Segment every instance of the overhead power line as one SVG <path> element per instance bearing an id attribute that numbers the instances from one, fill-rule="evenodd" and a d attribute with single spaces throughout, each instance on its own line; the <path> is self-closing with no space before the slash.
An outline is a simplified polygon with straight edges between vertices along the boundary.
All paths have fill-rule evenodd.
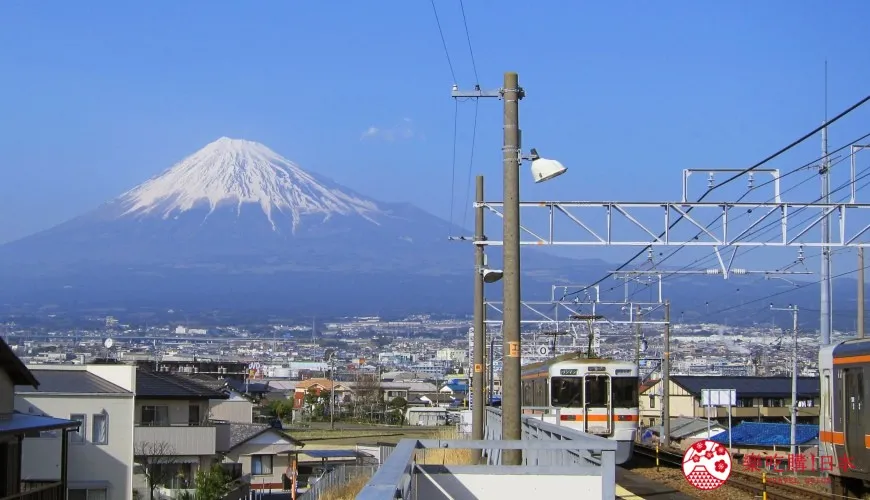
<path id="1" fill-rule="evenodd" d="M 696 202 L 702 202 L 710 194 L 715 190 L 728 184 L 740 177 L 759 168 L 768 162 L 780 156 L 827 127 L 833 124 L 870 100 L 870 95 L 868 95 L 834 117 L 826 121 L 820 126 L 805 134 L 798 139 L 753 165 L 735 174 L 724 181 L 707 189 Z M 610 272 L 606 275 L 593 283 L 583 288 L 565 295 L 567 296 L 579 294 L 603 282 L 628 266 L 635 260 L 646 253 L 653 245 L 651 244 L 644 247 L 637 253 L 627 261 L 622 264 L 614 271 Z M 662 232 L 657 239 L 665 236 L 667 232 L 675 227 L 678 223 L 684 219 L 684 215 L 680 215 L 675 221 L 668 226 L 667 230 Z M 690 213 L 693 207 L 686 208 L 686 214 Z"/>

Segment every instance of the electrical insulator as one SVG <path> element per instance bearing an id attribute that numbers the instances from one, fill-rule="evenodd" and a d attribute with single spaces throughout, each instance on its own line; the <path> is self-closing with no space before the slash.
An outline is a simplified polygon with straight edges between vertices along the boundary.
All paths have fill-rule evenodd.
<path id="1" fill-rule="evenodd" d="M 721 274 L 721 270 L 717 268 L 713 268 L 711 269 L 707 269 L 706 272 L 707 275 L 712 275 Z"/>
<path id="2" fill-rule="evenodd" d="M 713 173 L 709 173 L 708 176 L 708 188 L 712 189 L 714 186 L 714 177 Z"/>
<path id="3" fill-rule="evenodd" d="M 733 274 L 740 275 L 744 275 L 748 274 L 748 271 L 746 269 L 742 269 L 738 268 L 739 269 L 733 269 L 730 271 L 732 275 Z"/>
<path id="4" fill-rule="evenodd" d="M 748 175 L 748 189 L 753 189 L 754 185 L 754 174 L 750 172 Z"/>

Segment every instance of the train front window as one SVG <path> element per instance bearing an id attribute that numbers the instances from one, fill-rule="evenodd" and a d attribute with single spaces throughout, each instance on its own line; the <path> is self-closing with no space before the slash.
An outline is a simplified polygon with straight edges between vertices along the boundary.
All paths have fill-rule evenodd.
<path id="1" fill-rule="evenodd" d="M 615 377 L 611 379 L 613 397 L 612 395 L 613 407 L 622 408 L 630 408 L 638 406 L 638 379 L 635 377 Z"/>
<path id="2" fill-rule="evenodd" d="M 553 377 L 551 380 L 551 405 L 554 407 L 582 407 L 583 403 L 582 398 L 582 378 L 570 377 Z"/>

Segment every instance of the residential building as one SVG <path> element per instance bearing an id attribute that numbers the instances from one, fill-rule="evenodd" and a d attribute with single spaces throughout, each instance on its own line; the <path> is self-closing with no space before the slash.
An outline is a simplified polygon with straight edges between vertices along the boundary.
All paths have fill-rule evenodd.
<path id="1" fill-rule="evenodd" d="M 196 472 L 201 468 L 208 468 L 217 461 L 217 427 L 208 419 L 210 400 L 225 399 L 228 395 L 201 385 L 184 376 L 166 372 L 153 372 L 139 368 L 136 378 L 134 424 L 134 454 L 136 465 L 132 486 L 148 497 L 150 483 L 161 489 L 162 494 L 173 497 L 184 491 L 193 489 Z"/>
<path id="2" fill-rule="evenodd" d="M 731 410 L 732 423 L 736 424 L 743 421 L 766 422 L 782 422 L 791 415 L 791 377 L 736 377 L 714 376 L 670 376 L 669 414 L 673 417 L 690 417 L 707 418 L 709 410 L 709 417 L 721 423 L 727 423 L 729 412 L 727 407 L 714 408 L 710 410 L 701 406 L 701 394 L 704 389 L 734 389 L 736 393 L 736 404 Z M 818 424 L 820 389 L 820 380 L 815 377 L 799 377 L 797 395 L 798 423 Z M 661 424 L 661 380 L 651 380 L 641 386 L 639 410 L 641 426 L 647 427 Z"/>
<path id="3" fill-rule="evenodd" d="M 209 419 L 217 421 L 223 421 L 233 423 L 253 423 L 253 409 L 255 405 L 248 399 L 236 391 L 229 390 L 225 391 L 226 399 L 213 399 L 209 401 Z"/>
<path id="4" fill-rule="evenodd" d="M 27 414 L 48 414 L 66 417 L 81 424 L 80 430 L 70 435 L 69 448 L 68 486 L 71 499 L 132 500 L 133 452 L 133 424 L 136 366 L 119 364 L 100 364 L 95 365 L 45 365 L 29 366 L 30 370 L 41 382 L 39 388 L 21 388 L 16 396 L 16 409 Z M 41 479 L 59 477 L 59 465 L 56 455 L 47 450 L 59 447 L 55 435 L 43 433 L 38 436 L 26 438 L 24 443 L 26 454 L 24 473 L 29 477 Z"/>
<path id="5" fill-rule="evenodd" d="M 251 489 L 266 490 L 282 490 L 289 485 L 289 476 L 288 472 L 291 466 L 292 456 L 298 452 L 302 444 L 281 431 L 262 424 L 247 424 L 231 423 L 229 427 L 229 437 L 226 448 L 223 452 L 224 456 L 224 463 L 229 464 L 233 463 L 241 465 L 241 474 L 250 483 Z"/>
<path id="6" fill-rule="evenodd" d="M 54 418 L 46 415 L 21 413 L 14 410 L 15 387 L 38 387 L 39 383 L 32 373 L 18 358 L 4 340 L 0 337 L 0 498 L 20 500 L 55 500 L 64 498 L 67 490 L 68 452 L 67 442 L 70 433 L 79 430 L 81 423 L 69 420 Z M 35 460 L 57 461 L 56 477 L 34 478 L 39 485 L 28 484 L 29 480 L 24 474 L 28 461 Z M 25 437 L 38 435 L 43 432 L 58 434 L 52 441 L 55 446 L 51 449 L 42 449 L 38 455 L 24 445 Z M 91 500 L 102 500 L 97 497 Z"/>

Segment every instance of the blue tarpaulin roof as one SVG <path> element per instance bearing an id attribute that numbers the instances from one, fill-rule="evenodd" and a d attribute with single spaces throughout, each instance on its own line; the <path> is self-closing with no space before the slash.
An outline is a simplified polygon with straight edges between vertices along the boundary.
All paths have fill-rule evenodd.
<path id="1" fill-rule="evenodd" d="M 790 424 L 784 423 L 771 423 L 743 422 L 733 427 L 732 445 L 767 446 L 789 446 L 791 441 L 790 434 Z M 819 427 L 814 425 L 797 424 L 796 429 L 796 444 L 803 444 L 818 438 Z M 712 437 L 711 440 L 724 444 L 728 444 L 728 430 Z"/>

